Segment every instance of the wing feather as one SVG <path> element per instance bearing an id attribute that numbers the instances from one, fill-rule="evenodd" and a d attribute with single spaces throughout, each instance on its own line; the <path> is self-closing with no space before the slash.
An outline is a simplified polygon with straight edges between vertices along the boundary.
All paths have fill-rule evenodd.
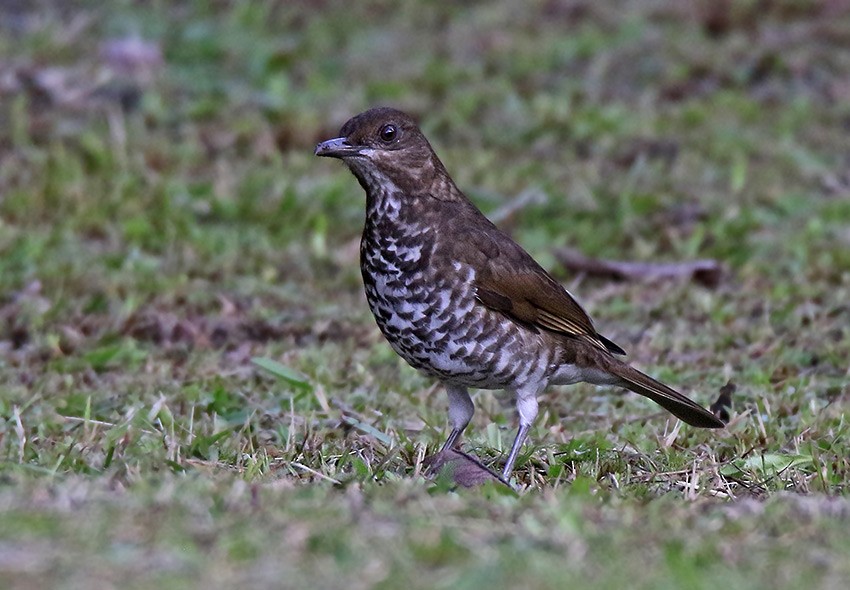
<path id="1" fill-rule="evenodd" d="M 603 350 L 617 354 L 625 354 L 621 348 L 597 333 L 589 316 L 572 295 L 519 246 L 507 236 L 494 228 L 487 231 L 466 230 L 467 239 L 456 245 L 455 253 L 463 257 L 478 270 L 474 280 L 478 299 L 483 305 L 507 315 L 527 326 L 550 331 L 586 341 Z"/>

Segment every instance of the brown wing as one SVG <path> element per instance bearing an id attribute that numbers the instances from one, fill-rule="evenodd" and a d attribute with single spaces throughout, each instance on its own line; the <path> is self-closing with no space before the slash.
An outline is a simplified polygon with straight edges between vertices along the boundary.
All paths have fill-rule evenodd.
<path id="1" fill-rule="evenodd" d="M 454 251 L 478 270 L 475 282 L 478 300 L 487 307 L 504 313 L 524 324 L 584 340 L 603 350 L 617 354 L 626 354 L 620 347 L 597 333 L 589 316 L 575 299 L 525 251 L 505 234 L 493 227 L 485 231 L 468 230 L 463 241 Z"/>

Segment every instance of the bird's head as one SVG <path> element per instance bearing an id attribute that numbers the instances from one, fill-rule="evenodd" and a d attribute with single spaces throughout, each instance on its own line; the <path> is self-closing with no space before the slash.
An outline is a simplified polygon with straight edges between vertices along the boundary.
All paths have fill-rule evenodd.
<path id="1" fill-rule="evenodd" d="M 341 159 L 358 179 L 367 192 L 393 186 L 409 196 L 431 193 L 436 183 L 445 183 L 448 176 L 428 141 L 410 116 L 396 109 L 381 107 L 366 111 L 348 120 L 342 127 L 338 137 L 318 143 L 314 155 Z"/>

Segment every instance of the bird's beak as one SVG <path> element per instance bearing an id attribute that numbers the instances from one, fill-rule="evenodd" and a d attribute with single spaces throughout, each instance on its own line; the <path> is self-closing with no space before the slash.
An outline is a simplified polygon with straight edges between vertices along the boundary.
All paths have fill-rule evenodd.
<path id="1" fill-rule="evenodd" d="M 318 144 L 315 149 L 315 156 L 342 158 L 356 155 L 360 153 L 362 146 L 351 145 L 346 137 L 340 137 L 327 140 Z"/>

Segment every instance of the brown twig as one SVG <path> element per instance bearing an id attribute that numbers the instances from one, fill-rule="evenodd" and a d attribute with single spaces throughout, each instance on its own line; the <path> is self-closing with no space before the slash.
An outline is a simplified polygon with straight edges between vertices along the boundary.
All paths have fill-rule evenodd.
<path id="1" fill-rule="evenodd" d="M 588 275 L 612 278 L 617 280 L 644 281 L 654 281 L 668 279 L 689 279 L 713 289 L 719 284 L 724 272 L 721 264 L 717 260 L 707 259 L 669 263 L 657 263 L 607 260 L 588 257 L 576 250 L 569 248 L 558 248 L 553 251 L 559 262 L 568 270 L 584 273 Z"/>

